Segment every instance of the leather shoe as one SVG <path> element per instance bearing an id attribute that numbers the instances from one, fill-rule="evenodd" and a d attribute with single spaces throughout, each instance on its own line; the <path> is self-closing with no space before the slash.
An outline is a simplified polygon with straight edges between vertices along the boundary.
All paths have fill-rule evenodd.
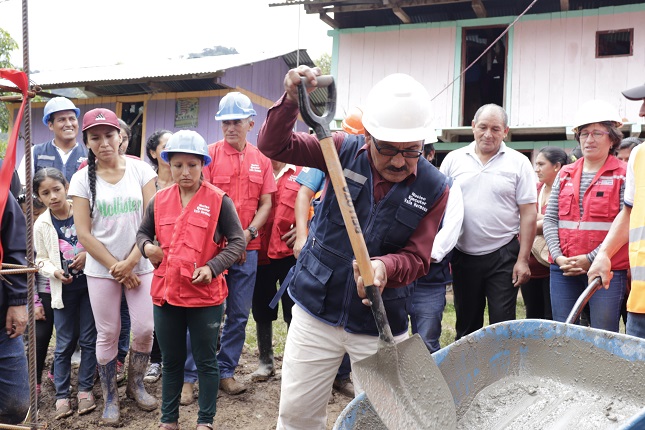
<path id="1" fill-rule="evenodd" d="M 350 378 L 349 377 L 344 379 L 336 378 L 333 383 L 333 389 L 342 394 L 348 397 L 355 397 L 354 386 Z"/>

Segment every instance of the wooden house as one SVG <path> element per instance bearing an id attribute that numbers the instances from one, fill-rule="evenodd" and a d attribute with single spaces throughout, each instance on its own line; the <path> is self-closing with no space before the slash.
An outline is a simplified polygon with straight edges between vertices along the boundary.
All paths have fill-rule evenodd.
<path id="1" fill-rule="evenodd" d="M 603 99 L 615 105 L 625 119 L 624 134 L 645 137 L 645 131 L 638 117 L 639 103 L 627 101 L 620 91 L 645 83 L 645 2 L 625 0 L 430 0 L 288 0 L 278 5 L 303 4 L 307 12 L 316 14 L 333 28 L 328 32 L 333 38 L 332 71 L 337 80 L 339 115 L 353 106 L 363 103 L 371 87 L 386 75 L 396 72 L 408 73 L 424 84 L 433 98 L 434 122 L 440 142 L 435 145 L 439 153 L 462 146 L 472 141 L 471 122 L 476 108 L 486 103 L 497 103 L 507 110 L 511 129 L 508 141 L 511 146 L 529 154 L 534 150 L 550 144 L 571 149 L 576 145 L 570 127 L 578 106 L 589 99 Z M 532 2 L 532 8 L 522 14 Z M 479 57 L 492 44 L 491 49 Z"/>

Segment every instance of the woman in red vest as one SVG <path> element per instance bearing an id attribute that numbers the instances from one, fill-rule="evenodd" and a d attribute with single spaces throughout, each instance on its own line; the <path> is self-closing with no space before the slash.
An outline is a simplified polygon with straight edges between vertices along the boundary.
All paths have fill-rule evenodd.
<path id="1" fill-rule="evenodd" d="M 175 184 L 158 192 L 151 201 L 137 236 L 137 244 L 143 255 L 150 259 L 155 268 L 151 291 L 154 307 L 154 323 L 163 359 L 162 412 L 160 429 L 178 429 L 179 400 L 183 384 L 184 363 L 186 358 L 186 329 L 190 332 L 193 354 L 197 368 L 200 390 L 197 430 L 212 429 L 219 386 L 219 369 L 216 355 L 217 339 L 223 311 L 223 304 L 228 292 L 223 272 L 240 257 L 246 245 L 243 231 L 232 200 L 220 189 L 203 180 L 202 169 L 212 161 L 205 141 L 197 132 L 184 130 L 176 133 L 170 138 L 161 156 L 170 166 L 172 177 Z M 159 246 L 152 242 L 156 236 Z"/>
<path id="2" fill-rule="evenodd" d="M 584 156 L 573 163 L 563 167 L 553 185 L 543 222 L 543 231 L 551 256 L 551 276 L 550 287 L 553 316 L 554 321 L 565 321 L 575 302 L 587 284 L 587 272 L 614 219 L 622 209 L 625 184 L 626 164 L 612 155 L 622 139 L 620 128 L 622 120 L 616 109 L 604 101 L 592 100 L 581 107 L 577 113 L 574 131 Z M 596 292 L 589 302 L 591 327 L 617 332 L 619 328 L 620 309 L 626 286 L 626 272 L 629 266 L 627 247 L 626 245 L 611 259 L 614 276 L 608 288 Z"/>

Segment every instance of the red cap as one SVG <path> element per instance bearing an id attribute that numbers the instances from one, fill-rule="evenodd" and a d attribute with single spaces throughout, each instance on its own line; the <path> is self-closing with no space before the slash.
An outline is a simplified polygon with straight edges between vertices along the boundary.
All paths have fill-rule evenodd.
<path id="1" fill-rule="evenodd" d="M 82 131 L 85 131 L 90 128 L 95 126 L 102 125 L 108 125 L 120 130 L 120 126 L 117 117 L 115 113 L 108 109 L 102 108 L 96 108 L 89 111 L 85 114 L 83 118 L 83 122 Z"/>

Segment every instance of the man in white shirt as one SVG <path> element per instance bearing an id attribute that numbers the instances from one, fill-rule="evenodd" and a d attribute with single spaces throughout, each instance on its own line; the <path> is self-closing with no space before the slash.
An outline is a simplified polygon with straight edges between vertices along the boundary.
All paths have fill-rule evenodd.
<path id="1" fill-rule="evenodd" d="M 475 139 L 471 144 L 448 154 L 441 165 L 441 172 L 453 178 L 462 189 L 464 206 L 464 220 L 452 262 L 454 299 L 456 314 L 456 340 L 483 327 L 483 313 L 488 300 L 490 324 L 515 319 L 517 287 L 528 281 L 530 274 L 528 263 L 530 252 L 536 229 L 536 206 L 537 196 L 534 173 L 530 161 L 524 155 L 506 146 L 503 140 L 509 131 L 507 114 L 502 107 L 492 104 L 481 106 L 471 123 Z"/>

